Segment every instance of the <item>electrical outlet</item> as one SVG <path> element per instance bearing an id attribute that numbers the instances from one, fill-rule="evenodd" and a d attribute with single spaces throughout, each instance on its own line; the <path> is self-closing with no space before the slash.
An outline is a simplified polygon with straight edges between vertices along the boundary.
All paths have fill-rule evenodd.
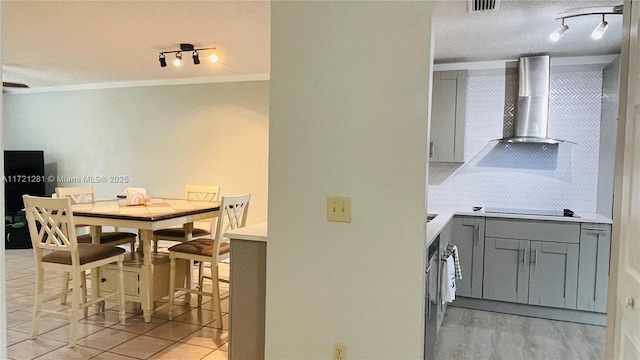
<path id="1" fill-rule="evenodd" d="M 347 349 L 346 345 L 338 343 L 334 343 L 334 349 L 333 353 L 334 353 L 333 359 L 336 360 L 346 360 L 347 353 Z"/>
<path id="2" fill-rule="evenodd" d="M 333 197 L 329 196 L 327 199 L 327 221 L 336 222 L 340 222 L 351 223 L 351 197 Z"/>

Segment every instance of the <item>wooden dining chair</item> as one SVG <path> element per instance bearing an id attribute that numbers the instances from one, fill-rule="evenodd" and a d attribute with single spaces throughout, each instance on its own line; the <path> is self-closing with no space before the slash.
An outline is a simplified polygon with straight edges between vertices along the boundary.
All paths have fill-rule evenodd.
<path id="1" fill-rule="evenodd" d="M 216 222 L 211 218 L 211 229 L 205 229 L 197 227 L 194 227 L 189 238 L 189 234 L 185 233 L 184 227 L 171 228 L 156 230 L 153 234 L 154 252 L 158 252 L 158 241 L 163 240 L 177 242 L 182 242 L 190 240 L 190 238 L 196 238 L 209 236 L 216 231 L 215 230 L 214 226 Z M 198 185 L 193 185 L 187 184 L 185 188 L 185 199 L 189 200 L 212 201 L 219 201 L 220 191 L 220 186 Z"/>
<path id="2" fill-rule="evenodd" d="M 70 198 L 72 204 L 92 202 L 95 200 L 94 190 L 92 186 L 85 187 L 56 187 L 56 196 L 59 198 Z M 130 244 L 131 248 L 131 252 L 135 252 L 135 245 L 137 234 L 129 232 L 113 231 L 111 232 L 103 232 L 100 236 L 100 244 L 113 246 L 120 245 Z M 88 234 L 77 236 L 77 238 L 79 243 L 92 243 L 92 236 Z M 85 227 L 81 223 L 78 227 Z"/>
<path id="3" fill-rule="evenodd" d="M 125 250 L 118 247 L 86 243 L 78 243 L 75 228 L 70 199 L 46 198 L 23 195 L 27 221 L 36 261 L 36 287 L 35 300 L 32 317 L 32 328 L 31 339 L 37 338 L 40 319 L 42 313 L 52 313 L 70 316 L 69 347 L 75 347 L 77 329 L 80 318 L 80 311 L 82 308 L 84 317 L 88 315 L 88 306 L 99 303 L 117 295 L 120 307 L 119 318 L 121 324 L 125 325 L 125 306 L 123 264 Z M 64 294 L 60 293 L 44 298 L 44 281 L 45 271 L 57 271 L 71 274 L 72 284 L 72 302 L 70 315 L 63 312 L 43 309 L 43 303 L 59 298 Z M 118 267 L 117 291 L 105 296 L 100 296 L 98 291 L 92 291 L 92 299 L 88 302 L 86 283 L 86 270 L 97 271 L 97 267 L 116 262 Z"/>
<path id="4" fill-rule="evenodd" d="M 73 204 L 92 202 L 95 200 L 94 190 L 92 186 L 88 186 L 84 187 L 56 187 L 56 198 L 69 198 Z M 137 234 L 129 232 L 114 231 L 110 232 L 101 232 L 99 244 L 113 246 L 130 244 L 131 252 L 135 252 L 135 245 Z M 69 274 L 64 274 L 67 276 L 63 276 L 63 285 L 64 293 L 61 299 L 62 306 L 66 303 L 69 290 Z M 83 235 L 78 235 L 77 238 L 78 243 L 92 243 L 92 238 L 91 234 L 85 234 Z M 78 224 L 75 228 L 86 228 L 86 225 Z"/>
<path id="5" fill-rule="evenodd" d="M 223 196 L 221 201 L 220 214 L 217 218 L 217 222 L 213 238 L 199 238 L 169 247 L 170 263 L 169 294 L 169 309 L 168 314 L 170 321 L 173 317 L 173 307 L 175 295 L 175 291 L 183 291 L 188 295 L 192 293 L 198 294 L 198 307 L 202 304 L 202 296 L 212 297 L 216 314 L 217 323 L 221 326 L 222 321 L 218 275 L 218 265 L 220 256 L 230 253 L 229 239 L 224 238 L 223 234 L 227 231 L 240 228 L 245 226 L 249 206 L 250 194 L 234 196 Z M 181 259 L 200 262 L 200 264 L 207 263 L 211 264 L 211 277 L 213 281 L 212 292 L 203 292 L 202 276 L 198 276 L 199 280 L 197 288 L 193 288 L 189 280 L 186 284 L 179 284 L 181 287 L 176 287 L 176 259 Z M 199 266 L 201 273 L 204 267 Z"/>

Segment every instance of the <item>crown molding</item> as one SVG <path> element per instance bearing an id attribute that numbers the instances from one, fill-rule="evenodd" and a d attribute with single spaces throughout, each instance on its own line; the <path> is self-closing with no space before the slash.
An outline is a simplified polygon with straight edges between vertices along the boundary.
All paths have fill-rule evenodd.
<path id="1" fill-rule="evenodd" d="M 155 80 L 148 80 L 119 82 L 99 83 L 44 87 L 28 88 L 23 89 L 13 88 L 5 88 L 5 94 L 9 95 L 14 94 L 42 93 L 53 92 L 61 92 L 86 90 L 109 89 L 141 87 L 181 85 L 217 83 L 256 81 L 265 81 L 270 79 L 270 76 L 267 72 L 262 74 L 253 74 L 205 77 Z"/>

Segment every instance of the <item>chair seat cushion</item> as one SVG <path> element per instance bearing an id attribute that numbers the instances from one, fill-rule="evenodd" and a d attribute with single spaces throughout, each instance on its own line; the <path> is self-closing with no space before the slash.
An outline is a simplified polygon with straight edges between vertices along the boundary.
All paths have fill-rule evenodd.
<path id="1" fill-rule="evenodd" d="M 209 256 L 213 256 L 213 239 L 196 239 L 190 241 L 181 243 L 173 246 L 168 249 L 171 252 L 177 252 L 198 255 Z M 220 248 L 219 255 L 229 253 L 230 249 L 230 245 L 227 241 L 220 244 Z"/>
<path id="2" fill-rule="evenodd" d="M 100 244 L 107 244 L 115 242 L 124 242 L 122 243 L 134 242 L 136 238 L 136 234 L 127 232 L 103 232 L 100 237 Z M 82 235 L 77 237 L 78 243 L 92 243 L 92 238 L 90 234 L 85 234 L 87 235 Z"/>
<path id="3" fill-rule="evenodd" d="M 78 248 L 80 263 L 80 265 L 107 258 L 121 254 L 125 252 L 125 250 L 118 247 L 93 244 L 85 244 L 78 244 Z M 43 262 L 57 263 L 59 264 L 72 265 L 71 258 L 71 252 L 58 250 L 59 251 L 54 251 L 47 254 L 42 257 Z"/>
<path id="4" fill-rule="evenodd" d="M 169 228 L 167 229 L 162 229 L 154 231 L 154 235 L 161 237 L 180 238 L 185 238 L 185 232 L 183 228 Z M 192 236 L 195 237 L 210 235 L 210 232 L 206 230 L 198 228 L 194 228 L 192 231 Z"/>

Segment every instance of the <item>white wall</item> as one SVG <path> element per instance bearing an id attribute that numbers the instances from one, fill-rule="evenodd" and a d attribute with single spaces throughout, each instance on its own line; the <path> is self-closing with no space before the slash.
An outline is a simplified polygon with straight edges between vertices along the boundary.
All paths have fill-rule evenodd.
<path id="1" fill-rule="evenodd" d="M 271 16 L 272 32 L 269 187 L 269 237 L 267 267 L 266 330 L 266 359 L 330 359 L 334 342 L 346 343 L 348 359 L 419 359 L 423 345 L 425 249 L 425 195 L 428 110 L 431 64 L 431 26 L 432 2 L 273 2 Z M 352 197 L 352 223 L 331 223 L 326 221 L 326 196 Z"/>
<path id="2" fill-rule="evenodd" d="M 47 173 L 59 176 L 128 176 L 129 183 L 93 184 L 98 198 L 113 198 L 128 186 L 145 187 L 151 197 L 183 197 L 185 184 L 220 184 L 222 196 L 250 192 L 252 199 L 248 221 L 254 223 L 266 221 L 268 156 L 268 112 L 269 86 L 267 81 L 245 82 L 107 89 L 25 94 L 5 94 L 4 131 L 5 149 L 25 149 L 44 150 Z M 81 186 L 82 184 L 62 184 L 58 186 Z M 51 192 L 56 183 L 48 183 Z"/>

